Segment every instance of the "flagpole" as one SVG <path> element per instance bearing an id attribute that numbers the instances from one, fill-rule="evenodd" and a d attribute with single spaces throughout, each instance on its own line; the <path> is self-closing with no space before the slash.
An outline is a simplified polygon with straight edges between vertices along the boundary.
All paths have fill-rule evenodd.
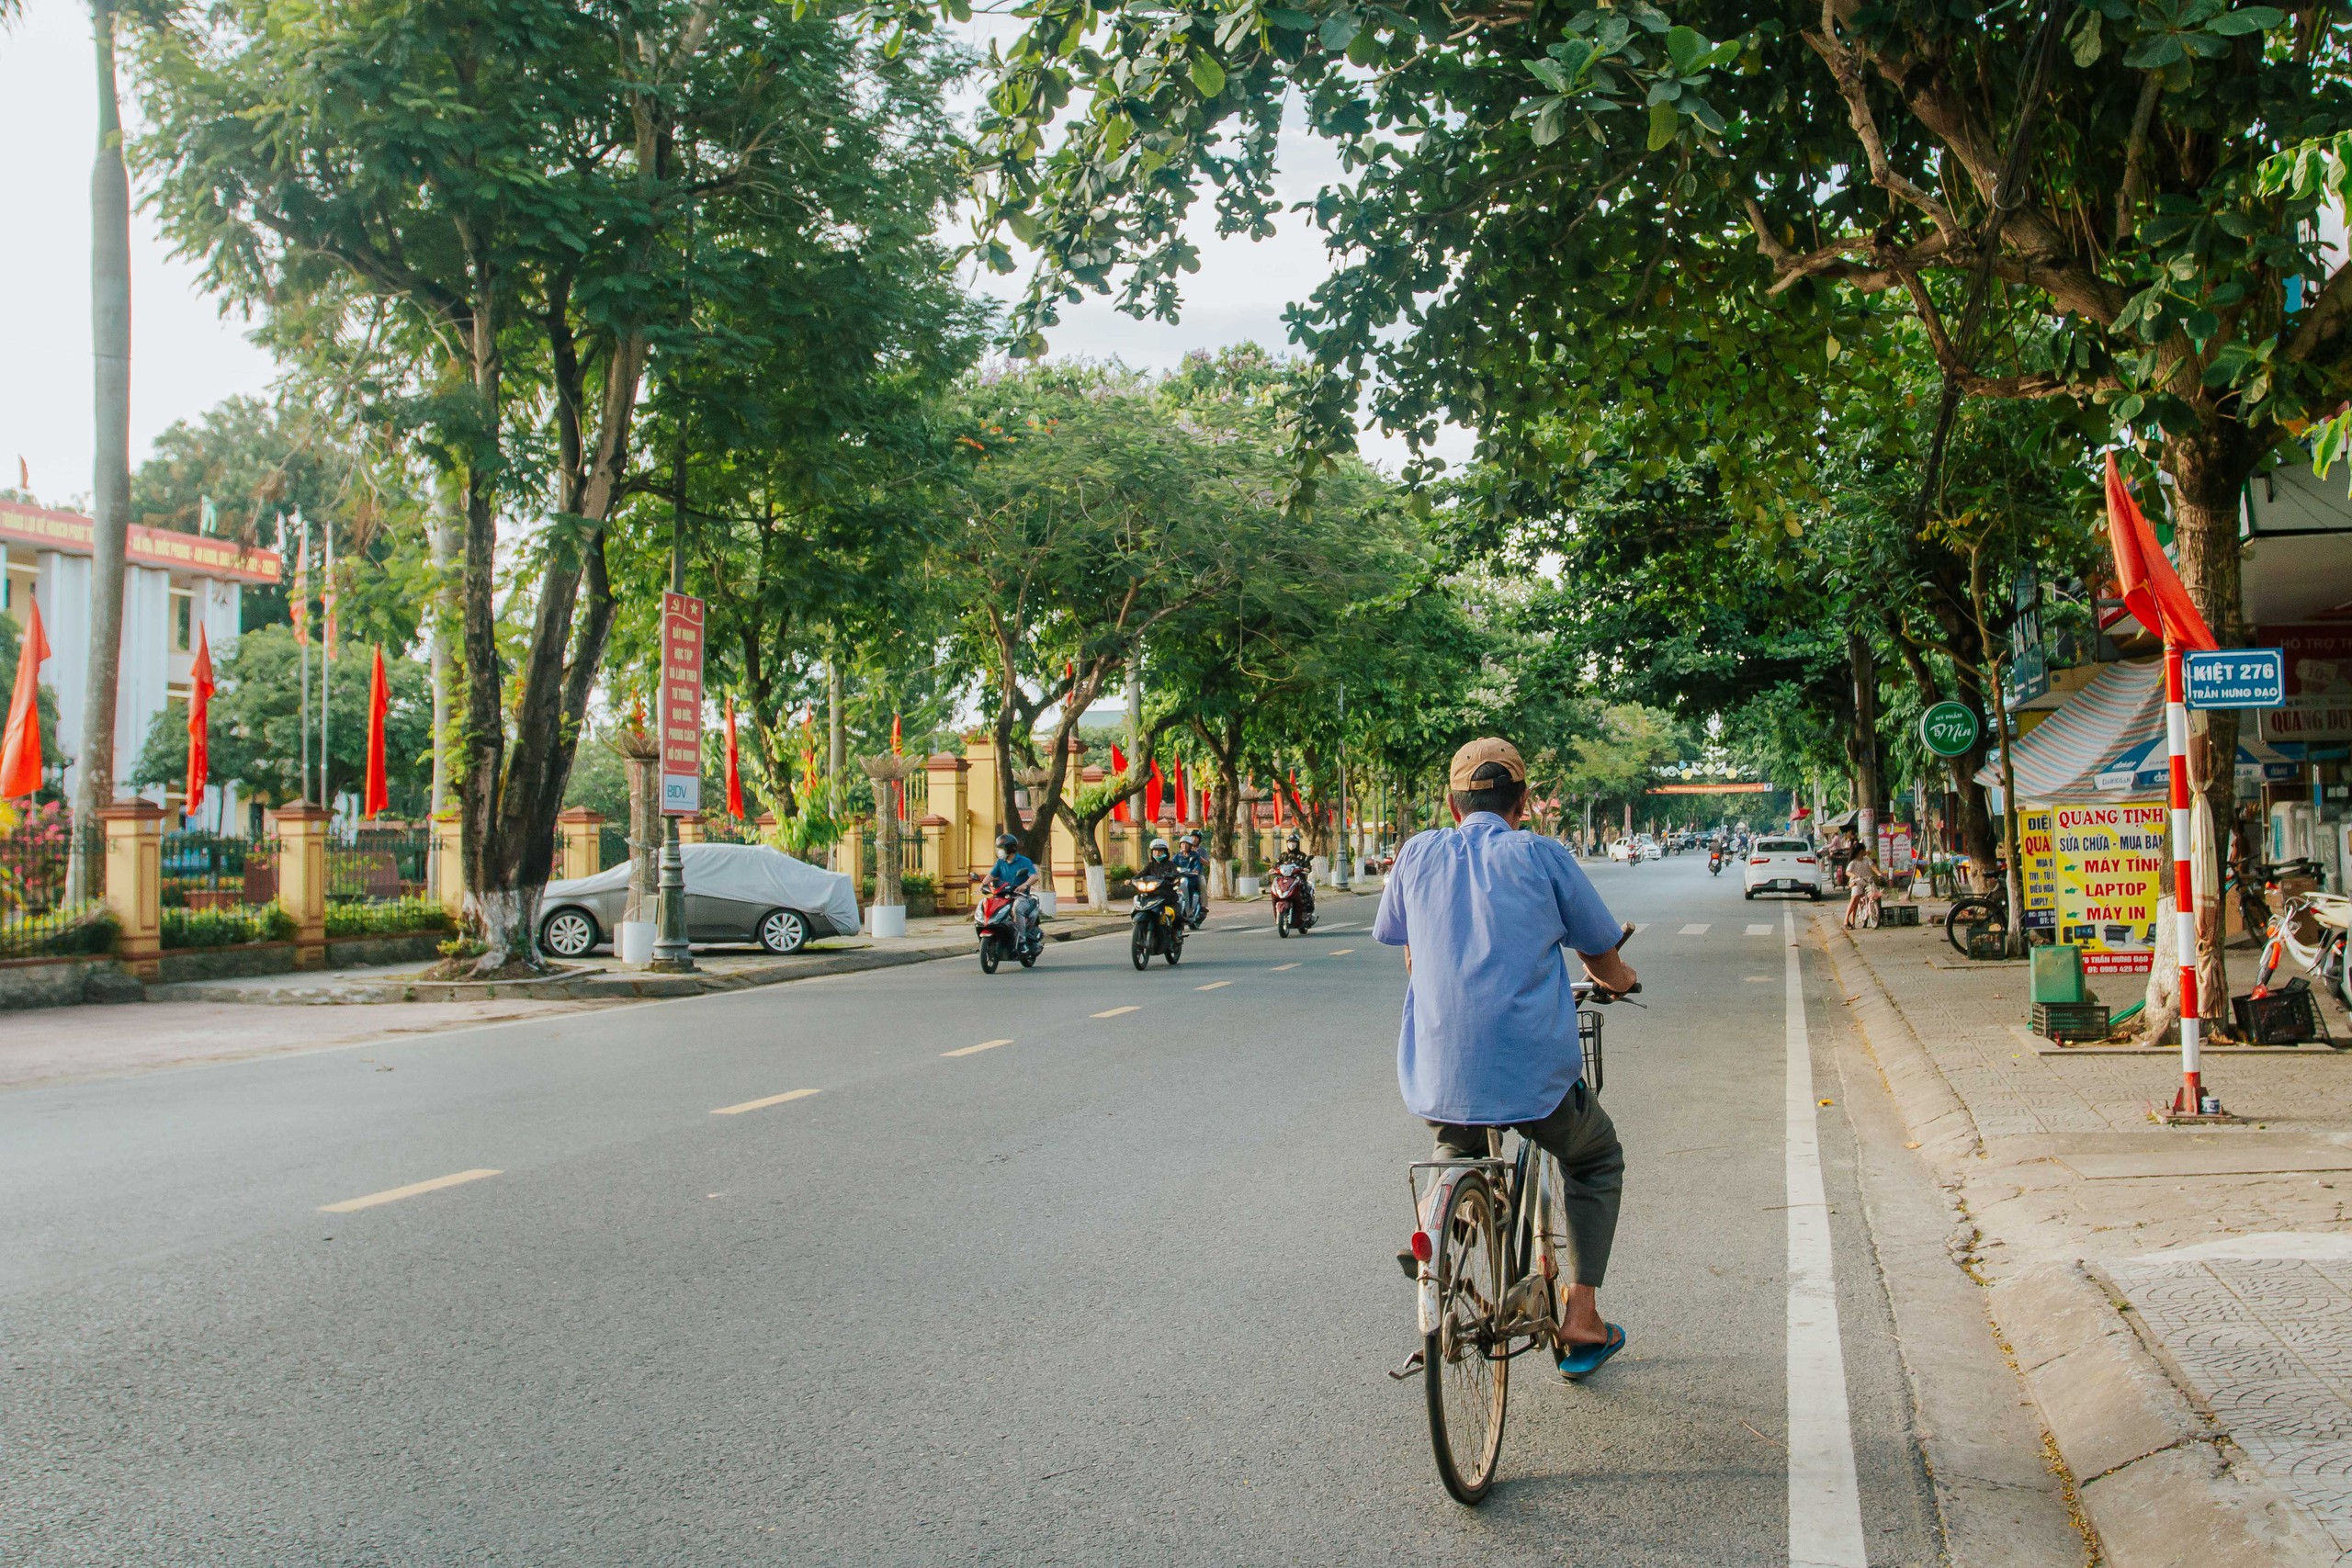
<path id="1" fill-rule="evenodd" d="M 332 660 L 334 646 L 334 590 L 332 576 L 333 564 L 332 519 L 322 526 L 322 566 L 321 584 L 322 604 L 320 705 L 320 750 L 321 805 L 333 816 L 334 799 L 331 790 L 330 705 Z"/>

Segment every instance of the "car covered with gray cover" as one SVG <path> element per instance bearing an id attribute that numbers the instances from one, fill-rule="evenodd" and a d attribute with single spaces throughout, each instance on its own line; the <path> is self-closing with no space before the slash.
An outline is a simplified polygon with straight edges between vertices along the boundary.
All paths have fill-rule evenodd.
<path id="1" fill-rule="evenodd" d="M 856 934 L 861 916 L 851 879 L 763 845 L 701 843 L 681 845 L 688 939 L 695 943 L 756 942 L 772 953 L 794 953 L 819 937 Z M 541 902 L 540 946 L 557 957 L 579 957 L 612 939 L 627 908 L 633 862 L 627 862 L 588 877 L 550 882 Z"/>

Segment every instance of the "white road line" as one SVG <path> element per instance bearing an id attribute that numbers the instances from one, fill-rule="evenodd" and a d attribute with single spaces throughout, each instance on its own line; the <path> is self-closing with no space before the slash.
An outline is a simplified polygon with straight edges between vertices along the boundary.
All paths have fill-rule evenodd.
<path id="1" fill-rule="evenodd" d="M 944 1057 L 957 1057 L 966 1056 L 1013 1043 L 1011 1038 L 988 1041 L 942 1053 Z"/>
<path id="2" fill-rule="evenodd" d="M 1209 991 L 1227 987 L 1234 983 L 1230 980 L 1222 980 L 1216 982 L 1209 983 L 1194 987 L 1198 991 Z"/>
<path id="3" fill-rule="evenodd" d="M 1687 936 L 1699 936 L 1706 934 L 1711 928 L 1710 923 L 1687 923 L 1681 926 L 1678 934 Z"/>
<path id="4" fill-rule="evenodd" d="M 1766 936 L 1771 934 L 1772 927 L 1768 923 L 1749 923 L 1745 926 L 1744 934 L 1748 937 Z"/>
<path id="5" fill-rule="evenodd" d="M 1112 1018 L 1139 1010 L 1139 1005 L 1127 1005 L 1091 1014 L 1092 1018 L 1099 1020 Z"/>
<path id="6" fill-rule="evenodd" d="M 328 1213 L 349 1213 L 503 1174 L 502 1170 L 478 1168 L 322 1206 L 317 1212 Z"/>
<path id="7" fill-rule="evenodd" d="M 1784 909 L 1786 1098 L 1788 1503 L 1791 1568 L 1869 1568 L 1862 1525 L 1835 1282 L 1832 1241 L 1820 1161 L 1818 1120 L 1793 914 Z"/>
<path id="8" fill-rule="evenodd" d="M 710 1115 L 735 1115 L 813 1096 L 821 1091 L 816 1089 L 801 1089 L 712 1110 Z"/>
<path id="9" fill-rule="evenodd" d="M 1325 956 L 1333 957 L 1343 956 L 1352 953 L 1355 950 L 1351 947 L 1332 950 L 1325 954 Z"/>
<path id="10" fill-rule="evenodd" d="M 1270 972 L 1282 972 L 1294 969 L 1300 966 L 1300 963 L 1295 962 L 1279 965 L 1273 966 Z"/>

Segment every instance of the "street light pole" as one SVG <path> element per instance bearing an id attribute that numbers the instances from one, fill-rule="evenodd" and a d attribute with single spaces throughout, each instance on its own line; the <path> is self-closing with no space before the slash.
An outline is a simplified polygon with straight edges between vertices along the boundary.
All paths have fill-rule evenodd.
<path id="1" fill-rule="evenodd" d="M 655 942 L 648 970 L 658 973 L 693 973 L 696 967 L 692 955 L 685 916 L 682 853 L 677 818 L 664 809 L 657 901 Z M 684 467 L 682 448 L 675 461 L 671 547 L 670 592 L 684 593 L 683 515 L 684 497 Z M 665 690 L 659 700 L 665 705 L 664 720 L 668 697 Z"/>

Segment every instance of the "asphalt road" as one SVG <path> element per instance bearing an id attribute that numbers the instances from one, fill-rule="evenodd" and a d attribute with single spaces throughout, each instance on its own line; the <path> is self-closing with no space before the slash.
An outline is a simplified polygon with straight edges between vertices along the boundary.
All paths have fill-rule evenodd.
<path id="1" fill-rule="evenodd" d="M 1135 974 L 1119 938 L 1051 946 L 1035 970 L 985 977 L 969 959 L 376 1044 L 0 1094 L 0 1554 L 7 1564 L 1385 1563 L 1789 1564 L 1791 1553 L 1789 1192 L 1783 917 L 1689 858 L 1592 873 L 1635 937 L 1650 1009 L 1609 1015 L 1607 1100 L 1630 1152 L 1626 1211 L 1603 1310 L 1630 1329 L 1630 1349 L 1585 1387 L 1553 1387 L 1519 1362 L 1499 1486 L 1479 1511 L 1452 1504 L 1433 1474 L 1419 1386 L 1385 1376 L 1414 1348 L 1412 1294 L 1392 1258 L 1413 1226 L 1404 1168 L 1429 1146 L 1394 1087 L 1400 957 L 1368 940 L 1372 899 L 1330 899 L 1326 929 L 1295 941 L 1227 912 L 1175 968 Z M 1861 1527 L 1871 1564 L 1939 1562 L 1935 1515 L 1853 1181 L 1852 1134 L 1835 1105 L 1818 1116 Z M 1822 1100 L 1838 998 L 1809 950 L 1803 967 Z M 476 1171 L 495 1173 L 344 1213 L 324 1206 Z"/>

